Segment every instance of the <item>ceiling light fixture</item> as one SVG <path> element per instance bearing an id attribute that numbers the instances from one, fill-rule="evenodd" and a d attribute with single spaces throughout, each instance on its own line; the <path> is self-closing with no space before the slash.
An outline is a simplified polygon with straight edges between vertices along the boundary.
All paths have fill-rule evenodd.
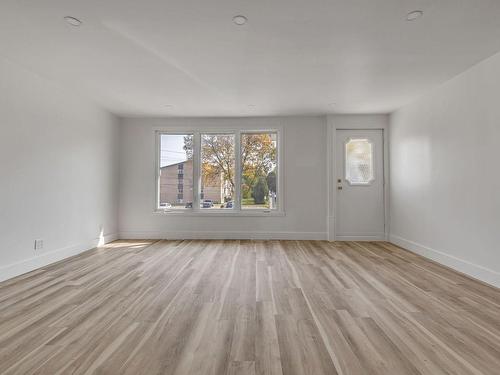
<path id="1" fill-rule="evenodd" d="M 233 21 L 235 25 L 241 26 L 245 24 L 246 24 L 247 20 L 248 20 L 247 17 L 246 17 L 242 15 L 237 15 L 233 17 Z"/>
<path id="2" fill-rule="evenodd" d="M 408 21 L 414 21 L 423 16 L 423 11 L 419 10 L 414 10 L 416 11 L 412 11 L 407 14 L 406 19 Z"/>
<path id="3" fill-rule="evenodd" d="M 69 25 L 76 27 L 80 26 L 82 23 L 82 21 L 74 17 L 70 16 L 65 16 L 64 19 Z"/>

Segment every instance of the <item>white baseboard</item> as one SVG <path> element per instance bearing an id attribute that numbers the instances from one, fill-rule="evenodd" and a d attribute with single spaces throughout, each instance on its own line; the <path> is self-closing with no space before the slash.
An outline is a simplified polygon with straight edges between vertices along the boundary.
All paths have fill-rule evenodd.
<path id="1" fill-rule="evenodd" d="M 347 236 L 339 235 L 335 236 L 335 241 L 384 241 L 388 240 L 385 234 L 373 234 L 375 235 L 355 236 Z"/>
<path id="2" fill-rule="evenodd" d="M 425 246 L 392 234 L 388 237 L 390 242 L 401 247 L 417 254 L 423 256 L 439 263 L 469 276 L 496 287 L 500 288 L 500 273 L 482 266 L 469 262 L 437 250 Z"/>
<path id="3" fill-rule="evenodd" d="M 250 239 L 273 240 L 327 240 L 327 232 L 253 232 L 255 231 L 244 232 L 234 231 L 230 232 L 212 231 L 180 231 L 172 232 L 150 231 L 125 231 L 120 233 L 120 239 L 171 239 L 175 240 L 182 239 Z"/>
<path id="4" fill-rule="evenodd" d="M 330 241 L 335 241 L 335 224 L 334 217 L 332 216 L 327 216 L 327 229 L 328 231 L 327 236 L 327 240 Z"/>
<path id="5" fill-rule="evenodd" d="M 0 267 L 0 282 L 23 274 L 59 261 L 78 254 L 87 250 L 97 247 L 102 240 L 98 238 L 94 239 L 41 254 L 37 256 L 20 261 L 6 266 Z M 117 234 L 104 235 L 104 243 L 111 242 L 119 238 Z"/>

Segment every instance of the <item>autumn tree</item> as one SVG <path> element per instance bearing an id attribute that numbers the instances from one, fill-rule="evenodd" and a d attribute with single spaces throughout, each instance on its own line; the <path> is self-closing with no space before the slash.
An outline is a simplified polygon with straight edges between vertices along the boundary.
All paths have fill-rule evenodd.
<path id="1" fill-rule="evenodd" d="M 269 191 L 266 179 L 264 176 L 259 176 L 256 183 L 253 187 L 253 189 L 252 196 L 253 194 L 255 204 L 264 204 L 269 193 Z"/>
<path id="2" fill-rule="evenodd" d="M 266 178 L 267 184 L 270 192 L 276 192 L 276 173 L 273 169 L 273 171 L 269 172 Z"/>
<path id="3" fill-rule="evenodd" d="M 203 135 L 201 148 L 202 154 L 202 179 L 209 184 L 215 185 L 221 181 L 228 183 L 231 191 L 231 196 L 233 196 L 235 188 L 234 173 L 234 135 Z"/>
<path id="4" fill-rule="evenodd" d="M 241 157 L 242 167 L 242 181 L 243 179 L 242 194 L 246 198 L 252 195 L 256 201 L 254 186 L 258 184 L 260 177 L 266 177 L 276 166 L 276 159 L 277 153 L 275 135 L 266 133 L 243 134 L 241 139 L 242 143 Z M 259 189 L 261 192 L 263 189 Z"/>
<path id="5" fill-rule="evenodd" d="M 251 193 L 253 188 L 258 181 L 259 177 L 267 177 L 269 173 L 275 169 L 276 165 L 276 134 L 258 133 L 254 134 L 248 133 L 241 136 L 241 161 L 242 171 L 243 195 Z M 234 135 L 222 134 L 216 135 L 206 134 L 201 137 L 202 165 L 202 178 L 209 184 L 215 185 L 222 181 L 230 187 L 232 197 L 235 189 L 234 168 L 235 162 Z M 193 143 L 192 135 L 184 138 L 184 149 L 189 159 L 192 158 Z"/>
<path id="6" fill-rule="evenodd" d="M 276 142 L 273 134 L 242 134 L 242 143 L 241 158 L 243 175 L 247 175 L 256 177 L 261 176 L 266 176 L 276 166 Z"/>

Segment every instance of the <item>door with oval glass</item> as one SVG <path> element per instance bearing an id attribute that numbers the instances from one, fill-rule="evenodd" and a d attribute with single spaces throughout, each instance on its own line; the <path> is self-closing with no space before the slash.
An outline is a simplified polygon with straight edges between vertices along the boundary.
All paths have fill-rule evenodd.
<path id="1" fill-rule="evenodd" d="M 372 129 L 368 130 L 336 130 L 336 167 L 337 177 L 336 181 L 335 236 L 336 240 L 385 240 L 384 165 L 384 156 L 383 133 L 382 129 Z"/>

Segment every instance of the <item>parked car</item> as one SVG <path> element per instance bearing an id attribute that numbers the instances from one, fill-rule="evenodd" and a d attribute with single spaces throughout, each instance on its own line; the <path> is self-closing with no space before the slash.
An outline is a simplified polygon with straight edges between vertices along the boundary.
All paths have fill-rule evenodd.
<path id="1" fill-rule="evenodd" d="M 164 203 L 160 203 L 160 208 L 165 209 L 169 209 L 173 206 L 171 204 L 167 202 L 162 202 Z"/>
<path id="2" fill-rule="evenodd" d="M 193 203 L 192 202 L 188 202 L 185 204 L 185 208 L 192 208 L 193 207 Z"/>
<path id="3" fill-rule="evenodd" d="M 225 208 L 229 209 L 233 208 L 233 202 L 231 201 L 230 201 L 223 203 L 221 206 L 221 208 Z"/>
<path id="4" fill-rule="evenodd" d="M 213 206 L 213 201 L 209 199 L 204 199 L 206 200 L 203 200 L 202 204 L 202 208 L 212 208 Z"/>

